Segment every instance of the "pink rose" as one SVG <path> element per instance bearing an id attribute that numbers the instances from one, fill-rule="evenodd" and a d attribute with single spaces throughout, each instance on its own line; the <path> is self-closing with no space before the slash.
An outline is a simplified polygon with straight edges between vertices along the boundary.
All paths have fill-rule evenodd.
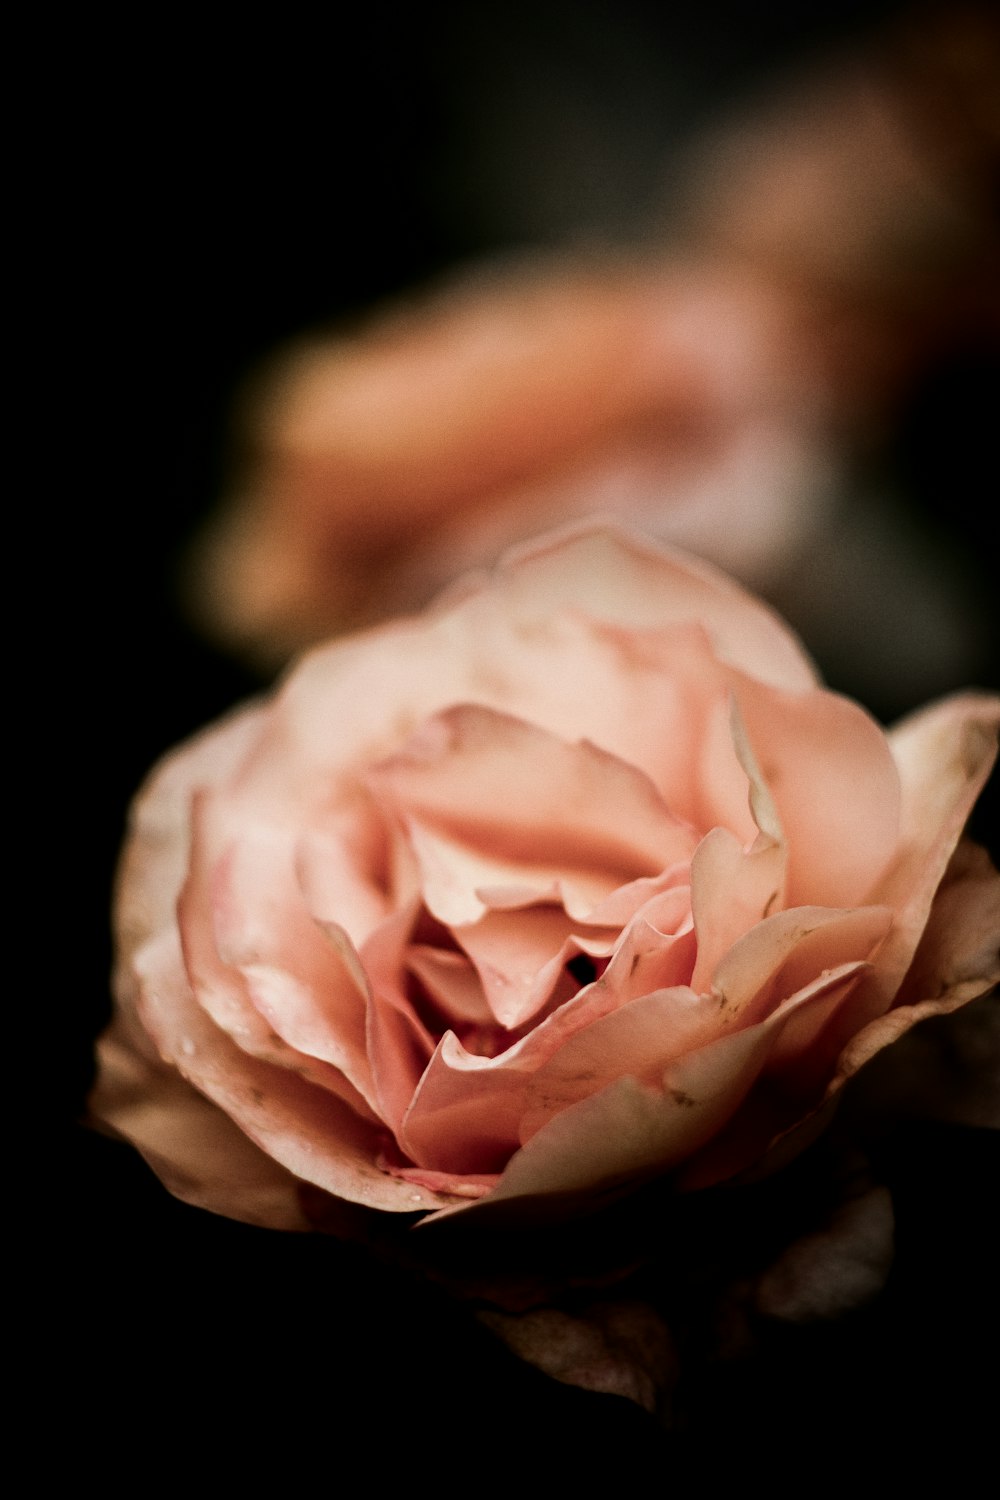
<path id="1" fill-rule="evenodd" d="M 887 734 L 857 705 L 823 689 L 797 641 L 767 608 L 707 566 L 595 525 L 542 540 L 509 556 L 492 577 L 465 581 L 427 611 L 315 649 L 289 672 L 272 698 L 247 706 L 166 758 L 138 800 L 119 878 L 117 1016 L 102 1042 L 94 1114 L 134 1143 L 177 1196 L 233 1217 L 281 1228 L 309 1227 L 320 1195 L 394 1213 L 562 1212 L 665 1173 L 686 1189 L 719 1182 L 806 1142 L 847 1077 L 918 1021 L 977 998 L 999 979 L 1000 877 L 961 829 L 995 758 L 1000 699 L 972 693 L 927 708 Z"/>

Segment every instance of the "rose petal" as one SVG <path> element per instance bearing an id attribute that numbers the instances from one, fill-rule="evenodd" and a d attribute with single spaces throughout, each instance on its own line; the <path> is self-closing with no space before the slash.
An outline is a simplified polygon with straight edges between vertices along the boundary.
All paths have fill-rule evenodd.
<path id="1" fill-rule="evenodd" d="M 340 1071 L 374 1109 L 376 1097 L 365 1042 L 365 991 L 358 988 L 358 964 L 346 960 L 343 946 L 330 942 L 327 931 L 310 916 L 295 875 L 294 851 L 283 834 L 257 827 L 247 830 L 214 866 L 212 904 L 216 942 L 221 960 L 240 974 L 253 1005 L 294 1052 L 329 1063 Z"/>
<path id="2" fill-rule="evenodd" d="M 843 911 L 817 907 L 798 907 L 776 914 L 755 925 L 729 950 L 712 975 L 711 992 L 718 1006 L 718 1027 L 753 1024 L 787 996 L 798 992 L 824 971 L 830 971 L 848 962 L 870 961 L 892 927 L 893 913 L 887 907 L 866 907 Z"/>
<path id="3" fill-rule="evenodd" d="M 511 883 L 546 889 L 556 880 L 573 912 L 634 878 L 653 876 L 692 853 L 692 831 L 671 816 L 651 783 L 639 771 L 583 740 L 571 745 L 521 720 L 478 706 L 462 705 L 430 719 L 401 752 L 368 773 L 379 803 L 393 808 L 408 829 L 424 876 L 425 901 L 439 919 L 450 924 L 473 922 L 485 910 L 474 890 Z M 453 849 L 460 868 L 447 868 Z"/>
<path id="4" fill-rule="evenodd" d="M 166 1060 L 203 1095 L 227 1114 L 251 1141 L 297 1177 L 347 1200 L 398 1213 L 439 1206 L 440 1200 L 425 1190 L 403 1183 L 377 1169 L 380 1131 L 359 1117 L 337 1097 L 290 1072 L 245 1055 L 211 1023 L 193 1000 L 184 978 L 176 936 L 169 933 L 137 954 L 135 968 L 139 986 L 138 1011 L 143 1024 Z"/>
<path id="5" fill-rule="evenodd" d="M 885 1015 L 897 994 L 929 918 L 933 902 L 968 817 L 996 759 L 1000 699 L 968 694 L 940 702 L 906 719 L 890 732 L 890 744 L 900 772 L 902 794 L 900 846 L 894 863 L 871 895 L 871 900 L 894 908 L 894 924 L 876 965 L 842 1016 L 838 1044 L 843 1048 L 871 1022 Z M 900 1017 L 886 1018 L 886 1025 L 859 1041 L 842 1063 L 848 1072 L 914 1022 Z M 975 939 L 975 950 L 982 952 L 982 939 Z"/>
<path id="6" fill-rule="evenodd" d="M 499 1025 L 512 1031 L 524 1025 L 549 1003 L 555 985 L 568 960 L 586 950 L 575 938 L 569 918 L 561 909 L 542 907 L 514 913 L 489 912 L 474 925 L 453 928 L 454 936 L 474 962 L 490 1011 Z M 618 934 L 605 933 L 607 952 Z"/>
<path id="7" fill-rule="evenodd" d="M 769 843 L 746 850 L 728 830 L 720 827 L 714 829 L 703 839 L 694 856 L 691 868 L 691 900 L 697 943 L 697 958 L 691 981 L 692 988 L 699 992 L 708 988 L 723 957 L 739 939 L 763 921 L 775 906 L 780 907 L 784 883 L 785 857 L 783 845 Z"/>
<path id="8" fill-rule="evenodd" d="M 500 1172 L 518 1143 L 518 1124 L 523 1112 L 526 1081 L 524 1072 L 506 1062 L 494 1067 L 494 1060 L 475 1057 L 466 1052 L 452 1032 L 445 1033 L 418 1087 L 398 1132 L 400 1143 L 415 1163 L 462 1175 Z"/>
<path id="9" fill-rule="evenodd" d="M 854 1035 L 841 1056 L 831 1092 L 879 1052 L 922 1020 L 951 1012 L 984 995 L 1000 982 L 1000 877 L 984 850 L 968 842 L 959 845 L 935 901 L 915 956 L 893 1008 Z M 992 1122 L 1000 1128 L 1000 1049 L 995 1044 L 998 1026 L 986 1024 L 981 1033 L 984 1044 L 978 1059 L 977 1089 L 988 1099 L 992 1083 Z M 1000 999 L 992 996 L 985 1004 L 1000 1013 Z"/>
<path id="10" fill-rule="evenodd" d="M 196 1000 L 215 1023 L 245 1052 L 281 1067 L 289 1068 L 318 1085 L 333 1090 L 360 1115 L 374 1118 L 364 1098 L 338 1067 L 295 1047 L 274 1029 L 254 1000 L 249 974 L 222 960 L 215 942 L 214 918 L 217 912 L 216 883 L 205 852 L 211 836 L 211 814 L 204 793 L 194 796 L 191 813 L 192 843 L 189 873 L 178 900 L 177 921 L 186 972 Z"/>
<path id="11" fill-rule="evenodd" d="M 500 1214 L 518 1205 L 542 1216 L 573 1208 L 580 1193 L 592 1204 L 602 1195 L 676 1166 L 719 1132 L 752 1088 L 784 1027 L 799 1009 L 819 1004 L 828 1009 L 831 992 L 841 999 L 862 966 L 852 965 L 787 1000 L 776 1012 L 755 1026 L 730 1034 L 679 1058 L 668 1066 L 661 1087 L 651 1088 L 627 1075 L 556 1114 L 511 1157 L 493 1193 L 479 1203 L 443 1211 Z M 443 1218 L 439 1213 L 424 1223 Z"/>
<path id="12" fill-rule="evenodd" d="M 414 901 L 381 924 L 363 945 L 361 959 L 368 989 L 365 1024 L 367 1050 L 381 1116 L 397 1135 L 410 1101 L 435 1047 L 434 1038 L 407 995 L 406 957 L 418 909 Z"/>
<path id="13" fill-rule="evenodd" d="M 787 898 L 790 903 L 848 907 L 866 902 L 897 852 L 900 827 L 900 781 L 884 732 L 859 706 L 830 692 L 818 690 L 792 693 L 754 683 L 745 689 L 736 684 L 735 691 L 745 729 L 781 825 L 788 854 Z"/>
<path id="14" fill-rule="evenodd" d="M 768 683 L 791 689 L 810 688 L 817 680 L 811 663 L 790 629 L 767 607 L 726 576 L 698 558 L 660 549 L 624 531 L 618 534 L 596 523 L 583 523 L 508 552 L 501 574 L 510 604 L 525 619 L 546 615 L 562 607 L 575 607 L 585 598 L 588 615 L 613 623 L 648 629 L 696 621 L 708 628 L 719 658 Z"/>
<path id="15" fill-rule="evenodd" d="M 224 781 L 247 756 L 266 724 L 266 709 L 255 704 L 243 707 L 169 754 L 149 776 L 131 808 L 129 836 L 118 875 L 115 916 L 119 961 L 127 967 L 130 953 L 157 931 L 173 923 L 176 898 L 187 871 L 191 834 L 189 818 L 192 797 L 196 790 L 213 787 Z"/>

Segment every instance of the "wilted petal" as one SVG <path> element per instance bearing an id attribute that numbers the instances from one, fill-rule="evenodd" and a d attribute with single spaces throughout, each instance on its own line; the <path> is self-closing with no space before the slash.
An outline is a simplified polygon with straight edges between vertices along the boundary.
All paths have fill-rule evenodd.
<path id="1" fill-rule="evenodd" d="M 857 1033 L 843 1051 L 831 1090 L 919 1022 L 951 1012 L 984 995 L 1000 982 L 1000 877 L 986 852 L 970 842 L 959 844 L 937 895 L 926 927 L 894 1006 Z M 970 1034 L 980 1042 L 974 1087 L 979 1097 L 993 1102 L 980 1112 L 1000 1127 L 1000 999 L 992 995 L 985 1002 L 991 1014 Z M 942 1091 L 928 1090 L 927 1108 Z M 956 1086 L 968 1090 L 969 1082 L 961 1075 Z"/>
<path id="2" fill-rule="evenodd" d="M 678 1365 L 669 1329 L 651 1304 L 624 1301 L 593 1303 L 571 1314 L 557 1307 L 542 1307 L 518 1314 L 489 1309 L 479 1312 L 480 1319 L 518 1356 L 559 1381 L 585 1389 L 623 1397 L 654 1414 L 675 1382 Z"/>

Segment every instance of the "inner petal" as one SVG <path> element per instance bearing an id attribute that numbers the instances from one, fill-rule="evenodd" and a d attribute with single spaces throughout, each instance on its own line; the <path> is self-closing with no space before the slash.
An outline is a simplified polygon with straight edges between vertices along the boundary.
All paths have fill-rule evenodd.
<path id="1" fill-rule="evenodd" d="M 486 907 L 475 890 L 517 885 L 542 896 L 557 882 L 571 905 L 590 909 L 617 888 L 639 878 L 656 876 L 668 866 L 690 858 L 695 838 L 690 828 L 672 815 L 647 775 L 587 741 L 571 743 L 514 717 L 473 704 L 458 705 L 428 720 L 401 753 L 375 766 L 368 776 L 381 806 L 390 808 L 409 833 L 422 870 L 426 903 L 441 920 L 460 923 L 477 919 Z"/>
<path id="2" fill-rule="evenodd" d="M 558 982 L 568 962 L 581 953 L 598 954 L 610 952 L 618 933 L 608 929 L 591 929 L 583 941 L 573 934 L 570 920 L 561 907 L 541 906 L 522 910 L 488 912 L 475 924 L 454 929 L 454 936 L 474 963 L 489 1010 L 500 1025 L 512 1030 L 522 1026 L 549 1005 Z"/>

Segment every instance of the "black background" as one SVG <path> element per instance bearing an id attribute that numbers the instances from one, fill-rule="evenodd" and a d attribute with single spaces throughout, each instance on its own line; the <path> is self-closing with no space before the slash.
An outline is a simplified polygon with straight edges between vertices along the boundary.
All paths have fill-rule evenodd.
<path id="1" fill-rule="evenodd" d="M 408 6 L 375 2 L 344 18 L 234 17 L 227 29 L 165 10 L 132 30 L 92 20 L 60 38 L 60 75 L 40 70 L 40 93 L 58 124 L 40 206 L 46 264 L 39 407 L 42 433 L 23 510 L 43 521 L 33 608 L 41 649 L 42 742 L 21 751 L 40 766 L 51 823 L 41 856 L 41 966 L 49 977 L 28 1055 L 61 1050 L 33 1104 L 42 1270 L 35 1306 L 44 1337 L 45 1406 L 72 1435 L 80 1466 L 131 1487 L 150 1475 L 333 1486 L 434 1473 L 450 1494 L 487 1479 L 572 1480 L 600 1473 L 797 1487 L 833 1470 L 902 1476 L 936 1455 L 963 1473 L 982 1434 L 996 1240 L 987 1221 L 993 1138 L 956 1127 L 917 1127 L 897 1140 L 884 1165 L 897 1195 L 897 1265 L 881 1303 L 843 1325 L 776 1342 L 754 1367 L 721 1380 L 686 1431 L 666 1434 L 625 1402 L 559 1386 L 516 1362 L 439 1295 L 329 1240 L 266 1233 L 217 1219 L 171 1200 L 135 1153 L 79 1127 L 94 1038 L 109 1014 L 108 895 L 128 801 L 147 768 L 165 749 L 259 685 L 259 679 L 201 638 L 177 607 L 176 576 L 185 541 L 224 483 L 232 395 L 252 364 L 291 333 L 349 315 L 482 252 L 605 234 L 640 214 L 656 178 L 658 141 L 670 144 L 746 87 L 873 24 L 891 6 L 817 6 L 797 25 L 766 7 L 544 4 L 534 7 Z M 920 519 L 939 525 L 976 586 L 997 568 L 990 521 L 973 501 L 994 467 L 985 382 L 996 374 L 995 347 L 960 350 L 910 393 L 882 461 L 893 470 Z M 555 100 L 533 162 L 538 187 L 517 194 L 528 98 Z M 977 832 L 995 840 L 995 783 L 978 816 Z M 602 141 L 605 158 L 595 169 L 580 139 Z M 983 616 L 993 664 L 996 620 Z M 849 663 L 834 684 L 850 692 Z"/>

